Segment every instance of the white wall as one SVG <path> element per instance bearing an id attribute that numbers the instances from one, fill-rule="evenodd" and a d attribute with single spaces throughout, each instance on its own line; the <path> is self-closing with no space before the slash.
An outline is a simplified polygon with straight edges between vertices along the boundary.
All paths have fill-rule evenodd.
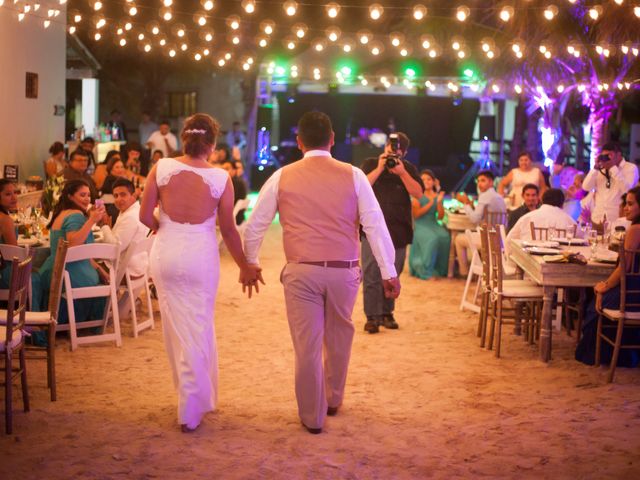
<path id="1" fill-rule="evenodd" d="M 22 22 L 18 22 L 17 15 L 13 9 L 13 2 L 6 2 L 0 9 L 0 177 L 3 164 L 17 164 L 20 168 L 20 181 L 25 180 L 30 175 L 44 175 L 42 162 L 48 158 L 48 148 L 55 141 L 64 141 L 65 116 L 54 116 L 54 105 L 65 105 L 66 39 L 66 8 L 56 1 L 55 6 L 62 11 L 47 29 L 43 29 L 42 20 L 29 15 Z M 25 84 L 26 72 L 38 73 L 38 99 L 25 98 Z M 41 1 L 40 15 L 46 15 L 47 1 Z"/>

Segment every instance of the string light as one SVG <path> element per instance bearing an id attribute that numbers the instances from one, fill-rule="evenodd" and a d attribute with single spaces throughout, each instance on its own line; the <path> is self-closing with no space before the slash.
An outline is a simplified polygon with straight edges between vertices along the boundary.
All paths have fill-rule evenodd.
<path id="1" fill-rule="evenodd" d="M 368 44 L 371 39 L 372 35 L 370 31 L 366 30 L 360 30 L 357 35 L 359 40 L 362 45 L 364 45 Z"/>
<path id="2" fill-rule="evenodd" d="M 602 12 L 602 8 L 600 5 L 596 5 L 589 9 L 588 14 L 591 19 L 595 21 L 596 20 L 601 16 Z"/>
<path id="3" fill-rule="evenodd" d="M 270 35 L 274 32 L 275 24 L 273 21 L 269 20 L 265 20 L 260 23 L 260 28 L 266 35 Z"/>
<path id="4" fill-rule="evenodd" d="M 554 5 L 550 5 L 543 11 L 544 18 L 550 21 L 554 19 L 557 15 L 558 13 L 558 8 Z"/>
<path id="5" fill-rule="evenodd" d="M 384 10 L 384 9 L 381 4 L 375 3 L 369 7 L 369 12 L 370 18 L 374 20 L 378 20 L 382 17 Z"/>
<path id="6" fill-rule="evenodd" d="M 203 0 L 201 3 L 203 7 L 206 11 L 211 11 L 214 7 L 214 2 L 211 0 Z"/>
<path id="7" fill-rule="evenodd" d="M 463 6 L 458 7 L 456 11 L 456 19 L 461 22 L 463 22 L 467 20 L 470 14 L 470 12 L 469 8 L 463 5 Z"/>
<path id="8" fill-rule="evenodd" d="M 253 14 L 255 12 L 256 8 L 256 4 L 255 0 L 244 0 L 241 5 L 245 12 L 249 14 Z"/>
<path id="9" fill-rule="evenodd" d="M 507 22 L 511 20 L 514 14 L 514 11 L 512 7 L 508 6 L 505 6 L 500 12 L 499 17 L 503 22 Z"/>
<path id="10" fill-rule="evenodd" d="M 169 7 L 171 7 L 173 3 L 173 0 L 162 0 L 163 5 L 168 8 Z"/>
<path id="11" fill-rule="evenodd" d="M 413 9 L 413 18 L 418 21 L 422 20 L 426 17 L 427 13 L 427 9 L 424 5 L 420 4 L 417 4 Z"/>
<path id="12" fill-rule="evenodd" d="M 328 4 L 327 4 L 325 8 L 328 16 L 333 19 L 337 17 L 340 11 L 340 7 L 341 6 L 336 3 L 332 2 Z"/>
<path id="13" fill-rule="evenodd" d="M 293 1 L 286 1 L 288 2 L 284 2 L 283 7 L 285 11 L 285 13 L 289 16 L 294 16 L 297 12 L 298 5 L 297 2 Z"/>

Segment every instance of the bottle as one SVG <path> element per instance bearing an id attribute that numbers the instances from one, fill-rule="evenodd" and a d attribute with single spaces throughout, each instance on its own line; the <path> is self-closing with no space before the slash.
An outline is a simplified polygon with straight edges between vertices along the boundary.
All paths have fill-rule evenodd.
<path id="1" fill-rule="evenodd" d="M 603 234 L 604 235 L 608 234 L 609 232 L 609 225 L 607 221 L 607 219 L 606 212 L 603 216 L 602 224 Z"/>
<path id="2" fill-rule="evenodd" d="M 624 242 L 624 238 L 626 233 L 626 229 L 624 226 L 620 225 L 615 227 L 612 240 L 612 244 L 619 245 L 620 245 Z"/>

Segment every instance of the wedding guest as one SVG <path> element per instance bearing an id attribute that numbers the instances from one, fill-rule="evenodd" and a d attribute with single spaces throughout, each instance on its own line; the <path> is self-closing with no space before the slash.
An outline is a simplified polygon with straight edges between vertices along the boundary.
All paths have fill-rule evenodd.
<path id="1" fill-rule="evenodd" d="M 119 212 L 115 224 L 111 228 L 111 218 L 107 214 L 103 219 L 104 224 L 101 228 L 105 243 L 119 244 L 120 250 L 119 262 L 124 261 L 130 247 L 146 238 L 150 229 L 139 220 L 140 205 L 135 194 L 135 188 L 132 182 L 126 178 L 118 177 L 112 185 L 114 204 Z M 128 272 L 133 278 L 143 276 L 148 268 L 148 256 L 146 252 L 142 252 L 130 258 L 127 267 Z M 126 317 L 131 307 L 131 302 L 127 294 L 119 300 L 119 309 L 121 316 Z"/>
<path id="2" fill-rule="evenodd" d="M 172 152 L 177 150 L 177 138 L 170 130 L 170 126 L 168 121 L 164 120 L 160 123 L 159 129 L 151 134 L 147 141 L 147 147 L 151 150 L 161 150 L 163 153 L 163 157 L 169 157 Z"/>
<path id="3" fill-rule="evenodd" d="M 509 196 L 511 200 L 511 208 L 517 208 L 523 203 L 522 192 L 522 188 L 527 184 L 533 184 L 539 187 L 539 194 L 543 194 L 546 189 L 546 185 L 543 174 L 538 168 L 533 166 L 532 159 L 529 153 L 523 151 L 518 158 L 518 167 L 514 168 L 499 182 L 498 189 L 498 193 L 503 196 L 505 195 L 505 189 L 509 186 L 511 186 Z"/>
<path id="4" fill-rule="evenodd" d="M 71 153 L 68 164 L 65 168 L 62 174 L 66 182 L 73 180 L 81 180 L 86 183 L 90 191 L 91 197 L 91 201 L 94 201 L 98 196 L 98 191 L 94 181 L 90 174 L 87 171 L 89 163 L 89 157 L 87 152 L 81 148 Z"/>
<path id="5" fill-rule="evenodd" d="M 112 156 L 107 164 L 107 176 L 104 181 L 101 192 L 101 198 L 103 201 L 107 212 L 111 219 L 112 223 L 115 223 L 119 213 L 118 209 L 115 205 L 115 200 L 113 194 L 113 184 L 120 178 L 127 178 L 128 173 L 120 156 L 116 156 Z"/>
<path id="6" fill-rule="evenodd" d="M 121 157 L 120 152 L 116 150 L 110 150 L 107 154 L 104 161 L 96 165 L 95 171 L 92 177 L 98 190 L 101 191 L 105 180 L 108 175 L 108 165 L 111 159 L 114 158 L 120 159 Z"/>
<path id="7" fill-rule="evenodd" d="M 122 141 L 127 141 L 126 127 L 122 119 L 122 115 L 120 111 L 115 109 L 110 112 L 110 119 L 105 126 L 110 130 L 111 134 L 111 139 L 115 141 L 117 140 Z"/>
<path id="8" fill-rule="evenodd" d="M 162 157 L 163 159 L 163 154 L 162 150 L 154 150 L 151 157 L 151 162 L 149 171 Z"/>
<path id="9" fill-rule="evenodd" d="M 64 145 L 60 142 L 54 142 L 49 149 L 50 158 L 46 160 L 45 165 L 45 172 L 47 178 L 56 176 L 61 175 L 63 171 L 67 164 L 65 157 L 65 152 Z"/>
<path id="10" fill-rule="evenodd" d="M 591 212 L 591 221 L 596 227 L 600 227 L 605 220 L 611 221 L 618 217 L 618 206 L 620 197 L 637 184 L 639 178 L 637 165 L 624 160 L 619 144 L 614 143 L 607 143 L 602 148 L 601 152 L 598 156 L 593 169 L 589 171 L 582 184 L 582 188 L 587 191 L 595 191 L 593 210 Z"/>
<path id="11" fill-rule="evenodd" d="M 509 211 L 507 232 L 512 229 L 520 218 L 526 214 L 537 209 L 540 204 L 539 189 L 537 185 L 533 184 L 527 184 L 523 187 L 522 192 L 523 204 L 516 209 Z"/>
<path id="12" fill-rule="evenodd" d="M 494 186 L 495 175 L 489 170 L 483 170 L 478 173 L 476 177 L 477 188 L 479 193 L 477 205 L 473 208 L 473 202 L 469 196 L 463 193 L 459 193 L 455 198 L 463 204 L 464 211 L 474 225 L 479 225 L 485 216 L 487 212 L 507 212 L 506 207 L 503 197 L 496 192 Z M 468 253 L 470 246 L 466 235 L 457 235 L 455 239 L 455 247 L 458 260 L 460 275 L 467 276 L 468 272 L 470 255 Z"/>
<path id="13" fill-rule="evenodd" d="M 283 244 L 287 262 L 281 274 L 288 320 L 295 353 L 295 388 L 299 416 L 305 429 L 312 434 L 321 434 L 326 415 L 335 416 L 342 403 L 353 337 L 355 329 L 351 317 L 361 279 L 359 264 L 358 225 L 362 225 L 379 266 L 386 296 L 396 298 L 401 290 L 394 263 L 395 251 L 378 202 L 364 171 L 332 158 L 330 150 L 335 141 L 330 118 L 322 112 L 307 112 L 299 119 L 297 143 L 304 155 L 302 159 L 276 171 L 263 186 L 258 201 L 245 231 L 245 246 L 248 262 L 258 264 L 258 250 L 277 211 L 283 230 Z"/>
<path id="14" fill-rule="evenodd" d="M 207 114 L 195 114 L 185 120 L 181 136 L 185 155 L 176 159 L 164 158 L 151 170 L 140 210 L 140 221 L 158 233 L 150 257 L 150 270 L 157 289 L 166 349 L 173 375 L 174 384 L 178 392 L 178 417 L 183 433 L 192 432 L 199 426 L 204 415 L 217 407 L 218 367 L 214 323 L 214 309 L 219 279 L 219 252 L 216 231 L 216 218 L 227 248 L 240 269 L 240 283 L 249 289 L 249 296 L 262 278 L 258 267 L 248 265 L 233 217 L 233 194 L 231 181 L 227 173 L 208 164 L 207 160 L 214 146 L 220 125 Z M 159 219 L 154 214 L 154 209 L 159 205 Z"/>
<path id="15" fill-rule="evenodd" d="M 231 160 L 228 160 L 222 163 L 222 168 L 228 172 L 232 181 L 234 192 L 234 205 L 240 200 L 247 198 L 248 188 L 243 178 L 237 176 L 237 173 L 235 169 L 235 162 Z M 245 219 L 245 209 L 241 209 L 236 216 L 236 225 L 239 225 L 243 223 Z"/>
<path id="16" fill-rule="evenodd" d="M 588 306 L 583 325 L 581 339 L 576 349 L 575 356 L 576 360 L 589 365 L 593 365 L 595 361 L 595 349 L 597 338 L 597 328 L 598 314 L 595 308 L 618 310 L 620 306 L 620 277 L 625 274 L 619 265 L 606 280 L 595 284 L 594 291 L 597 297 Z M 627 230 L 624 240 L 624 250 L 640 250 L 640 187 L 633 187 L 626 195 L 625 216 L 632 224 Z M 616 366 L 635 367 L 640 363 L 640 348 L 636 349 L 621 349 Z M 635 329 L 625 331 L 622 338 L 622 344 L 640 345 L 640 331 Z M 601 340 L 601 362 L 607 364 L 611 362 L 613 349 L 607 342 Z M 626 311 L 633 312 L 638 312 L 639 308 L 633 304 L 640 303 L 637 293 L 628 294 Z M 615 341 L 615 329 L 602 329 L 611 341 Z M 637 290 L 640 286 L 632 284 L 626 288 Z M 603 319 L 604 324 L 613 325 L 608 320 Z M 627 257 L 628 262 L 636 261 L 631 257 Z"/>
<path id="17" fill-rule="evenodd" d="M 87 168 L 87 173 L 92 175 L 95 169 L 96 163 L 94 149 L 95 151 L 95 140 L 91 137 L 86 137 L 82 139 L 80 145 L 80 149 L 84 150 L 89 160 Z"/>
<path id="18" fill-rule="evenodd" d="M 47 227 L 50 231 L 51 254 L 45 261 L 39 271 L 41 278 L 41 292 L 34 292 L 34 305 L 39 305 L 41 310 L 46 310 L 52 273 L 58 242 L 62 239 L 69 241 L 69 247 L 94 243 L 92 227 L 100 222 L 105 213 L 104 207 L 99 205 L 89 209 L 91 202 L 91 192 L 89 184 L 85 181 L 80 179 L 74 179 L 66 182 L 61 194 L 60 199 L 53 212 L 52 218 Z M 67 264 L 66 269 L 70 276 L 73 287 L 89 287 L 98 285 L 100 281 L 97 264 L 89 259 Z M 74 301 L 74 309 L 76 322 L 101 319 L 104 315 L 105 298 L 87 298 Z M 66 301 L 63 297 L 61 301 L 58 323 L 68 323 L 68 315 Z M 40 299 L 36 304 L 36 297 Z"/>
<path id="19" fill-rule="evenodd" d="M 425 187 L 424 195 L 418 200 L 412 198 L 412 210 L 414 221 L 414 233 L 409 256 L 409 270 L 411 275 L 426 280 L 435 277 L 445 277 L 448 272 L 448 263 L 450 244 L 450 236 L 446 229 L 437 222 L 444 217 L 444 209 L 443 205 L 444 191 L 437 191 L 437 184 L 435 174 L 430 170 L 422 170 L 421 177 Z"/>
<path id="20" fill-rule="evenodd" d="M 0 179 L 0 243 L 4 244 L 17 245 L 17 233 L 15 224 L 10 214 L 11 212 L 16 210 L 18 199 L 15 185 L 12 180 L 4 179 Z"/>
<path id="21" fill-rule="evenodd" d="M 565 212 L 562 208 L 564 201 L 564 195 L 561 189 L 550 188 L 542 196 L 542 205 L 538 208 L 522 216 L 508 233 L 507 240 L 515 239 L 528 240 L 532 240 L 531 231 L 531 226 L 532 222 L 536 227 L 552 227 L 564 229 L 575 226 L 576 224 L 572 217 Z"/>
<path id="22" fill-rule="evenodd" d="M 139 140 L 141 144 L 146 145 L 148 142 L 150 137 L 159 127 L 153 120 L 152 122 L 149 112 L 145 111 L 142 114 L 142 119 L 140 123 L 138 128 L 139 132 Z"/>
<path id="23" fill-rule="evenodd" d="M 125 162 L 125 168 L 131 172 L 137 175 L 141 174 L 141 157 L 143 149 L 141 145 L 137 142 L 130 142 L 125 145 L 124 149 L 126 157 Z"/>

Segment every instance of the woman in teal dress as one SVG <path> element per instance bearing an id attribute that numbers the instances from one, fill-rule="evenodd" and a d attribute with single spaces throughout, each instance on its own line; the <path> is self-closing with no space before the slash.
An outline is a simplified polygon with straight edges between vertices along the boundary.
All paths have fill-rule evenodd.
<path id="1" fill-rule="evenodd" d="M 412 209 L 414 221 L 414 235 L 409 257 L 409 267 L 411 275 L 425 280 L 437 277 L 443 277 L 447 275 L 450 244 L 449 232 L 437 222 L 444 217 L 443 197 L 445 192 L 436 192 L 437 179 L 430 170 L 425 170 L 420 174 L 425 186 L 424 196 L 418 200 L 412 199 Z"/>
<path id="2" fill-rule="evenodd" d="M 17 194 L 14 183 L 6 179 L 0 179 L 0 243 L 17 246 L 17 237 L 16 228 L 13 220 L 9 213 L 17 209 Z M 0 271 L 0 289 L 9 289 L 9 284 L 11 272 L 11 259 L 4 259 L 4 266 Z"/>
<path id="3" fill-rule="evenodd" d="M 83 180 L 70 180 L 65 183 L 59 202 L 54 209 L 51 221 L 48 226 L 50 233 L 51 254 L 45 261 L 40 269 L 41 283 L 41 297 L 40 306 L 42 310 L 46 310 L 53 266 L 58 243 L 62 239 L 66 239 L 71 247 L 95 242 L 91 231 L 92 227 L 102 220 L 106 210 L 102 204 L 90 209 L 91 195 L 89 185 Z M 97 264 L 88 259 L 68 264 L 65 269 L 70 275 L 71 282 L 73 287 L 86 287 L 98 285 L 100 281 Z M 105 298 L 90 298 L 74 301 L 76 322 L 103 319 L 105 304 Z M 66 301 L 62 298 L 60 307 L 58 323 L 68 323 L 68 317 Z"/>

